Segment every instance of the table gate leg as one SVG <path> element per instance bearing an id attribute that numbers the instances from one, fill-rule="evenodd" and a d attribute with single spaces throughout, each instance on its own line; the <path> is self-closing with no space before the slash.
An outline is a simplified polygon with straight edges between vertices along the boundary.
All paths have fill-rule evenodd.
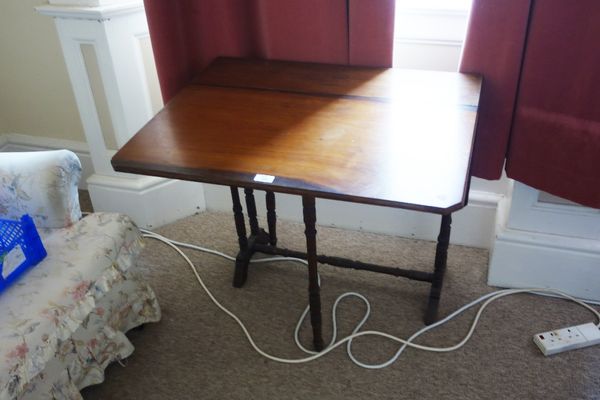
<path id="1" fill-rule="evenodd" d="M 247 209 L 250 226 L 251 235 L 257 236 L 259 233 L 259 226 L 257 218 L 257 213 L 254 195 L 253 193 L 253 189 L 245 188 L 244 190 Z"/>
<path id="2" fill-rule="evenodd" d="M 240 250 L 236 258 L 233 286 L 238 288 L 243 286 L 247 278 L 247 272 L 250 259 L 252 253 L 250 248 L 249 248 L 243 212 L 237 187 L 232 186 L 230 187 L 233 205 L 233 210 L 236 228 Z"/>
<path id="3" fill-rule="evenodd" d="M 305 227 L 305 231 L 307 246 L 307 256 L 309 275 L 309 298 L 311 321 L 313 332 L 313 343 L 316 351 L 320 351 L 324 348 L 322 336 L 321 314 L 320 289 L 318 283 L 317 261 L 316 238 L 316 220 L 315 197 L 303 196 L 303 211 Z"/>
<path id="4" fill-rule="evenodd" d="M 276 223 L 275 200 L 275 196 L 273 192 L 267 190 L 266 195 L 267 221 L 268 227 L 269 240 L 269 244 L 275 247 L 277 243 L 276 228 Z"/>
<path id="5" fill-rule="evenodd" d="M 424 320 L 425 324 L 429 325 L 436 322 L 438 307 L 440 299 L 447 259 L 447 253 L 449 242 L 452 218 L 450 214 L 442 216 L 440 230 L 437 243 L 433 277 L 428 304 Z"/>

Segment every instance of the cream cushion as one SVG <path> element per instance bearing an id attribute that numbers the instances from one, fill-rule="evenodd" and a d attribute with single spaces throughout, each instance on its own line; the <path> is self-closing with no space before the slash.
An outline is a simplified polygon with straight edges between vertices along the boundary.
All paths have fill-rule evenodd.
<path id="1" fill-rule="evenodd" d="M 0 218 L 5 219 L 18 220 L 24 214 L 28 214 L 33 218 L 37 228 L 61 228 L 69 226 L 81 218 L 77 186 L 81 175 L 81 163 L 75 154 L 67 150 L 55 150 L 55 151 L 0 153 Z"/>

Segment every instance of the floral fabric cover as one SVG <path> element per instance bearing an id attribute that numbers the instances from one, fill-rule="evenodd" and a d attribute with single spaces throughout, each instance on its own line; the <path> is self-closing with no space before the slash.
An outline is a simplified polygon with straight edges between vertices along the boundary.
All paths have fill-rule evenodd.
<path id="1" fill-rule="evenodd" d="M 81 218 L 78 193 L 78 184 L 82 170 L 80 162 L 75 154 L 67 150 L 57 150 L 53 151 L 27 152 L 6 152 L 0 153 L 0 219 L 18 220 L 24 214 L 28 214 L 33 218 L 37 228 L 60 228 L 68 226 L 77 221 Z"/>
<path id="2" fill-rule="evenodd" d="M 104 378 L 104 368 L 111 362 L 128 356 L 134 348 L 123 332 L 146 322 L 158 321 L 161 315 L 159 306 L 152 290 L 132 267 L 142 245 L 140 232 L 128 217 L 111 213 L 94 213 L 66 228 L 58 229 L 41 229 L 40 234 L 49 255 L 42 262 L 27 272 L 0 296 L 0 399 L 82 399 L 79 390 L 86 386 L 102 382 Z"/>

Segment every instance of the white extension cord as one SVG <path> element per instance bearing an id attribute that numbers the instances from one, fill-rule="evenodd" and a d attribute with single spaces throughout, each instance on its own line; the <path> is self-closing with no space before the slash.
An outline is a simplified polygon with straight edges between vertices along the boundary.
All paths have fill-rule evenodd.
<path id="1" fill-rule="evenodd" d="M 375 331 L 359 331 L 370 315 L 370 304 L 366 298 L 360 294 L 355 292 L 344 293 L 337 298 L 332 308 L 332 325 L 333 329 L 332 338 L 328 346 L 319 353 L 307 349 L 300 343 L 298 335 L 301 326 L 309 311 L 309 306 L 307 306 L 299 319 L 294 332 L 294 338 L 297 346 L 304 352 L 311 355 L 303 358 L 288 359 L 270 355 L 258 347 L 242 321 L 232 312 L 222 305 L 213 295 L 202 280 L 195 266 L 189 258 L 180 248 L 181 247 L 197 250 L 216 255 L 235 261 L 235 258 L 221 252 L 186 243 L 179 242 L 147 230 L 142 229 L 143 236 L 161 241 L 172 248 L 185 259 L 201 286 L 215 305 L 238 323 L 254 350 L 263 356 L 271 360 L 283 363 L 296 364 L 308 362 L 324 356 L 346 342 L 348 356 L 358 366 L 369 369 L 380 369 L 388 366 L 395 362 L 407 346 L 425 351 L 440 352 L 449 352 L 461 348 L 471 337 L 485 308 L 493 301 L 506 296 L 519 293 L 530 293 L 568 299 L 588 309 L 595 315 L 599 322 L 596 326 L 600 327 L 600 313 L 592 307 L 581 300 L 555 289 L 543 288 L 511 289 L 499 290 L 485 295 L 469 303 L 437 322 L 421 329 L 407 339 L 403 339 L 383 332 Z M 417 344 L 412 341 L 424 333 L 445 323 L 470 308 L 482 302 L 483 303 L 478 310 L 467 334 L 461 341 L 454 345 L 446 347 L 434 347 Z M 354 356 L 351 349 L 353 340 L 362 336 L 380 336 L 402 344 L 396 353 L 388 361 L 378 364 L 367 364 L 360 361 Z M 340 301 L 349 296 L 358 297 L 366 304 L 366 313 L 350 335 L 336 341 L 337 337 L 336 310 Z M 249 261 L 253 263 L 260 263 L 276 261 L 292 261 L 307 264 L 306 260 L 290 257 L 270 257 Z M 594 302 L 587 303 L 598 304 Z"/>

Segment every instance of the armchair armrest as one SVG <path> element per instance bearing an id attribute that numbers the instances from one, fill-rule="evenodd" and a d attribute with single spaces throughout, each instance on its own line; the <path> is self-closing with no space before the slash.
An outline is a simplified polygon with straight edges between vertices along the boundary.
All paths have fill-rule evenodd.
<path id="1" fill-rule="evenodd" d="M 0 218 L 9 219 L 17 219 L 24 214 L 30 214 L 38 228 L 60 228 L 68 226 L 80 219 L 81 215 L 78 193 L 78 185 L 81 175 L 82 168 L 79 160 L 75 154 L 67 150 L 52 151 L 0 153 Z"/>

